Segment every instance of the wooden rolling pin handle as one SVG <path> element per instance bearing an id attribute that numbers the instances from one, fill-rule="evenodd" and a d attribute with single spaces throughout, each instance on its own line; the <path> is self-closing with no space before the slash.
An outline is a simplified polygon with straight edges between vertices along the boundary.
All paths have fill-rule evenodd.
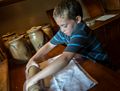
<path id="1" fill-rule="evenodd" d="M 44 91 L 44 86 L 45 88 L 44 83 L 44 82 L 45 81 L 41 80 L 39 82 L 35 84 L 28 88 L 28 91 Z M 28 71 L 28 76 L 31 77 L 38 73 L 40 70 L 41 69 L 35 66 L 31 66 Z"/>

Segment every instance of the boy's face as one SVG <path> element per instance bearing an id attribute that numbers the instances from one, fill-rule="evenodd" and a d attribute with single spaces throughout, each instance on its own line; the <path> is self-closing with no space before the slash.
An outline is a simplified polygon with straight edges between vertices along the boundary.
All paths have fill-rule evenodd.
<path id="1" fill-rule="evenodd" d="M 58 17 L 54 20 L 56 20 L 56 22 L 59 26 L 62 32 L 63 32 L 67 35 L 70 36 L 73 31 L 75 25 L 77 24 L 75 20 L 66 18 L 63 19 L 62 17 Z"/>

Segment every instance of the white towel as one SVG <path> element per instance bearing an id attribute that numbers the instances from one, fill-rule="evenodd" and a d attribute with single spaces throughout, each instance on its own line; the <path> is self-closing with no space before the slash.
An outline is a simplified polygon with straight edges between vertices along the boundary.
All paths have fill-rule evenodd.
<path id="1" fill-rule="evenodd" d="M 68 65 L 62 70 L 54 75 L 51 81 L 51 83 L 49 91 L 86 91 L 91 88 L 97 84 L 97 81 L 95 80 L 86 72 L 84 70 L 79 64 L 79 66 L 77 65 L 76 64 L 74 59 L 72 59 Z M 52 61 L 51 58 L 50 61 Z M 57 58 L 56 56 L 55 58 Z"/>

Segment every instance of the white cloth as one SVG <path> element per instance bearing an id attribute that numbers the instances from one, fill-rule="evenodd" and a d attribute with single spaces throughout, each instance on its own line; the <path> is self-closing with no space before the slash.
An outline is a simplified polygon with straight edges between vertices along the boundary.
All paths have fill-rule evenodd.
<path id="1" fill-rule="evenodd" d="M 101 16 L 96 19 L 96 20 L 101 21 L 105 21 L 111 18 L 116 16 L 118 14 L 107 14 L 102 16 Z"/>
<path id="2" fill-rule="evenodd" d="M 79 65 L 80 66 L 76 65 L 76 64 L 74 59 L 72 59 L 68 65 L 62 70 L 54 75 L 51 81 L 51 83 L 49 91 L 86 91 L 91 88 L 97 84 L 97 81 L 92 78 L 89 74 L 85 72 L 83 68 Z"/>

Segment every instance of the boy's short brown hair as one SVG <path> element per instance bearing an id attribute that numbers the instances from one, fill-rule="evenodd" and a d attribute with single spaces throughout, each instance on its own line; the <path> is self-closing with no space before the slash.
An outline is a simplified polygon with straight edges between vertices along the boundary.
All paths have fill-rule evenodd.
<path id="1" fill-rule="evenodd" d="M 83 17 L 83 14 L 82 9 L 80 3 L 76 0 L 61 0 L 54 9 L 53 16 L 55 18 L 59 16 L 60 17 L 64 17 L 64 14 L 67 14 L 67 17 L 70 19 L 76 19 L 76 16 L 80 16 Z"/>

